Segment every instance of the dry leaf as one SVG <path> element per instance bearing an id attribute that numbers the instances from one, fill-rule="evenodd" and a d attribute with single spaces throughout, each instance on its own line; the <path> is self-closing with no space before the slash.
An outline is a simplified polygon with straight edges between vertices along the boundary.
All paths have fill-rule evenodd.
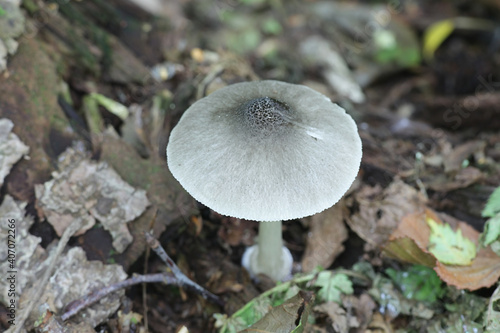
<path id="1" fill-rule="evenodd" d="M 41 208 L 48 221 L 54 228 L 59 237 L 74 218 L 80 218 L 84 221 L 79 233 L 82 234 L 94 225 L 96 219 L 108 230 L 113 238 L 113 247 L 121 254 L 132 241 L 132 237 L 129 232 L 126 224 L 141 215 L 149 204 L 145 191 L 134 188 L 125 182 L 109 165 L 88 160 L 81 154 L 72 149 L 68 149 L 59 159 L 60 172 L 53 174 L 53 179 L 42 185 L 36 185 L 35 190 L 38 208 Z"/>
<path id="2" fill-rule="evenodd" d="M 441 192 L 447 192 L 458 189 L 467 187 L 475 183 L 484 178 L 483 174 L 479 169 L 470 166 L 465 168 L 461 169 L 454 175 L 452 179 L 447 176 L 443 174 L 439 174 L 433 177 L 431 181 L 427 183 L 427 187 L 430 189 Z"/>
<path id="3" fill-rule="evenodd" d="M 307 241 L 307 246 L 302 261 L 302 268 L 304 272 L 310 272 L 319 265 L 325 268 L 329 267 L 337 256 L 345 249 L 342 243 L 348 238 L 348 232 L 343 220 L 346 208 L 343 200 L 332 207 L 320 213 L 308 218 L 311 230 L 308 234 Z"/>
<path id="4" fill-rule="evenodd" d="M 464 143 L 456 147 L 450 152 L 444 156 L 443 162 L 444 164 L 445 172 L 448 173 L 452 171 L 459 171 L 462 167 L 463 161 L 467 159 L 472 155 L 480 153 L 484 154 L 484 150 L 486 146 L 486 142 L 478 140 L 472 140 Z"/>
<path id="5" fill-rule="evenodd" d="M 48 304 L 52 312 L 60 312 L 65 306 L 74 301 L 82 299 L 86 294 L 100 289 L 111 284 L 125 280 L 127 276 L 122 267 L 116 264 L 106 265 L 99 261 L 88 261 L 84 252 L 81 248 L 76 247 L 69 250 L 63 257 L 59 258 L 56 270 L 53 274 L 39 302 Z M 119 308 L 120 304 L 120 298 L 125 294 L 125 290 L 121 289 L 107 296 L 98 302 L 82 310 L 76 315 L 77 321 L 83 321 L 94 327 L 103 322 Z M 33 288 L 40 288 L 34 284 Z"/>
<path id="6" fill-rule="evenodd" d="M 376 312 L 373 316 L 368 328 L 367 332 L 371 332 L 390 333 L 394 332 L 391 325 L 389 321 L 384 318 L 379 312 Z"/>
<path id="7" fill-rule="evenodd" d="M 327 302 L 321 304 L 314 307 L 314 310 L 320 312 L 327 314 L 330 318 L 332 322 L 332 327 L 335 332 L 348 332 L 352 328 L 359 327 L 359 323 L 356 317 L 351 314 L 346 312 L 346 310 L 338 304 L 334 302 Z"/>
<path id="8" fill-rule="evenodd" d="M 446 265 L 436 261 L 436 265 L 435 270 L 442 280 L 451 285 L 455 286 L 459 289 L 465 289 L 474 290 L 485 287 L 489 287 L 496 283 L 500 277 L 500 257 L 493 252 L 490 247 L 480 250 L 470 266 L 458 266 Z"/>
<path id="9" fill-rule="evenodd" d="M 403 237 L 390 240 L 384 247 L 384 253 L 388 256 L 399 260 L 408 263 L 427 266 L 428 267 L 433 267 L 435 263 L 435 258 L 429 253 L 425 250 L 418 246 L 416 242 L 412 239 L 408 237 Z"/>
<path id="10" fill-rule="evenodd" d="M 364 240 L 368 243 L 375 246 L 380 246 L 386 241 L 405 215 L 417 211 L 422 211 L 425 205 L 426 199 L 424 196 L 412 187 L 397 179 L 387 188 L 381 193 L 373 193 L 373 187 L 364 187 L 354 196 L 359 205 L 359 212 L 347 220 L 350 227 L 354 231 Z"/>

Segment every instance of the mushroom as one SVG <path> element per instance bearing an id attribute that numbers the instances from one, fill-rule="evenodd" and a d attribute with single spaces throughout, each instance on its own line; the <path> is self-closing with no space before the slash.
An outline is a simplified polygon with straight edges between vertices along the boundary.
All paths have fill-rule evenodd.
<path id="1" fill-rule="evenodd" d="M 218 90 L 194 103 L 183 115 L 171 133 L 166 151 L 169 169 L 182 186 L 197 200 L 220 214 L 244 219 L 260 221 L 258 245 L 248 248 L 243 257 L 243 263 L 253 276 L 263 273 L 276 280 L 281 280 L 290 274 L 293 260 L 289 250 L 283 246 L 281 221 L 301 218 L 318 213 L 335 204 L 349 188 L 358 173 L 361 159 L 361 142 L 355 122 L 345 111 L 325 96 L 305 86 L 275 81 L 259 81 L 234 84 Z"/>

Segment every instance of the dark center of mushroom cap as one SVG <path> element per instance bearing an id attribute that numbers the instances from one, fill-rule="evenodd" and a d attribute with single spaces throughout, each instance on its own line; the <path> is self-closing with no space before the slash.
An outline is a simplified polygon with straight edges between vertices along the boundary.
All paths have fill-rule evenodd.
<path id="1" fill-rule="evenodd" d="M 279 133 L 284 129 L 285 125 L 289 124 L 291 119 L 291 110 L 286 104 L 269 97 L 259 97 L 244 103 L 240 109 L 244 116 L 248 126 L 252 131 L 260 133 Z"/>

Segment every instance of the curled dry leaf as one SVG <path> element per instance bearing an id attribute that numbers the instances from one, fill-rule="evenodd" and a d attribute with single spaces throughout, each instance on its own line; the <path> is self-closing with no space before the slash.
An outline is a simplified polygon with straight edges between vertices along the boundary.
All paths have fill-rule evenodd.
<path id="1" fill-rule="evenodd" d="M 479 140 L 472 140 L 474 141 L 469 141 L 454 148 L 454 149 L 444 156 L 443 161 L 446 174 L 453 171 L 459 171 L 462 167 L 463 162 L 473 155 L 484 156 L 484 150 L 486 146 L 486 142 Z"/>
<path id="2" fill-rule="evenodd" d="M 490 247 L 481 249 L 470 265 L 464 266 L 447 265 L 439 262 L 428 250 L 429 243 L 430 229 L 426 221 L 429 217 L 438 223 L 443 223 L 437 214 L 428 208 L 423 211 L 410 214 L 403 218 L 400 224 L 391 236 L 384 247 L 384 253 L 390 257 L 406 262 L 414 264 L 421 264 L 429 267 L 433 267 L 441 279 L 448 284 L 453 285 L 459 289 L 464 289 L 475 290 L 484 287 L 488 287 L 496 283 L 500 276 L 500 257 L 493 252 Z M 479 237 L 479 233 L 464 222 L 458 222 L 454 228 L 460 229 L 463 235 L 477 245 Z"/>
<path id="3" fill-rule="evenodd" d="M 73 219 L 80 217 L 83 221 L 83 226 L 79 231 L 79 235 L 94 226 L 96 218 L 111 233 L 114 248 L 121 253 L 133 241 L 126 224 L 141 215 L 149 204 L 145 191 L 136 189 L 124 182 L 120 176 L 106 163 L 97 163 L 89 160 L 71 148 L 61 155 L 59 166 L 60 172 L 53 174 L 53 179 L 42 185 L 36 185 L 35 190 L 38 208 L 42 210 L 48 221 L 60 236 Z"/>
<path id="4" fill-rule="evenodd" d="M 343 242 L 347 239 L 348 235 L 347 229 L 344 223 L 344 219 L 346 207 L 344 201 L 342 200 L 332 207 L 320 213 L 308 218 L 310 225 L 310 231 L 307 237 L 307 246 L 302 261 L 302 267 L 304 272 L 310 272 L 319 265 L 326 268 L 330 266 L 334 260 L 344 249 Z"/>

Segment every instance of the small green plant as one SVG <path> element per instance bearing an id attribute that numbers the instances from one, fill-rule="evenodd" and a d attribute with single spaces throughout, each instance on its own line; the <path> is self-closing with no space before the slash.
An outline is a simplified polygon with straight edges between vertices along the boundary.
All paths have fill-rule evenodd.
<path id="1" fill-rule="evenodd" d="M 401 291 L 405 298 L 425 302 L 429 304 L 434 303 L 445 294 L 446 290 L 441 280 L 433 269 L 422 265 L 413 265 L 407 270 L 396 270 L 389 268 L 384 272 L 391 278 Z"/>
<path id="2" fill-rule="evenodd" d="M 323 271 L 318 274 L 317 279 L 313 285 L 320 288 L 318 295 L 319 299 L 329 302 L 332 301 L 341 304 L 341 294 L 347 294 L 349 295 L 353 293 L 352 283 L 347 276 L 347 275 L 340 273 L 335 274 L 334 272 L 330 271 Z"/>
<path id="3" fill-rule="evenodd" d="M 281 324 L 290 327 L 295 327 L 290 332 L 302 332 L 304 323 L 307 320 L 306 309 L 298 325 L 295 316 L 288 318 L 286 314 L 290 312 L 290 308 L 303 304 L 310 309 L 314 303 L 314 296 L 308 296 L 317 291 L 317 299 L 320 303 L 333 301 L 341 304 L 341 294 L 353 294 L 353 285 L 348 276 L 349 273 L 330 271 L 322 271 L 318 273 L 312 273 L 304 275 L 296 275 L 293 279 L 283 283 L 279 283 L 273 288 L 263 293 L 249 302 L 230 317 L 224 314 L 214 314 L 216 325 L 220 333 L 229 333 L 238 332 L 257 323 L 263 324 L 267 322 L 271 323 L 276 320 L 273 316 L 278 316 L 282 317 Z"/>
<path id="4" fill-rule="evenodd" d="M 485 224 L 484 231 L 481 237 L 481 241 L 482 245 L 487 246 L 491 246 L 491 249 L 498 255 L 500 255 L 500 186 L 490 196 L 486 205 L 482 212 L 482 216 L 489 218 Z"/>

